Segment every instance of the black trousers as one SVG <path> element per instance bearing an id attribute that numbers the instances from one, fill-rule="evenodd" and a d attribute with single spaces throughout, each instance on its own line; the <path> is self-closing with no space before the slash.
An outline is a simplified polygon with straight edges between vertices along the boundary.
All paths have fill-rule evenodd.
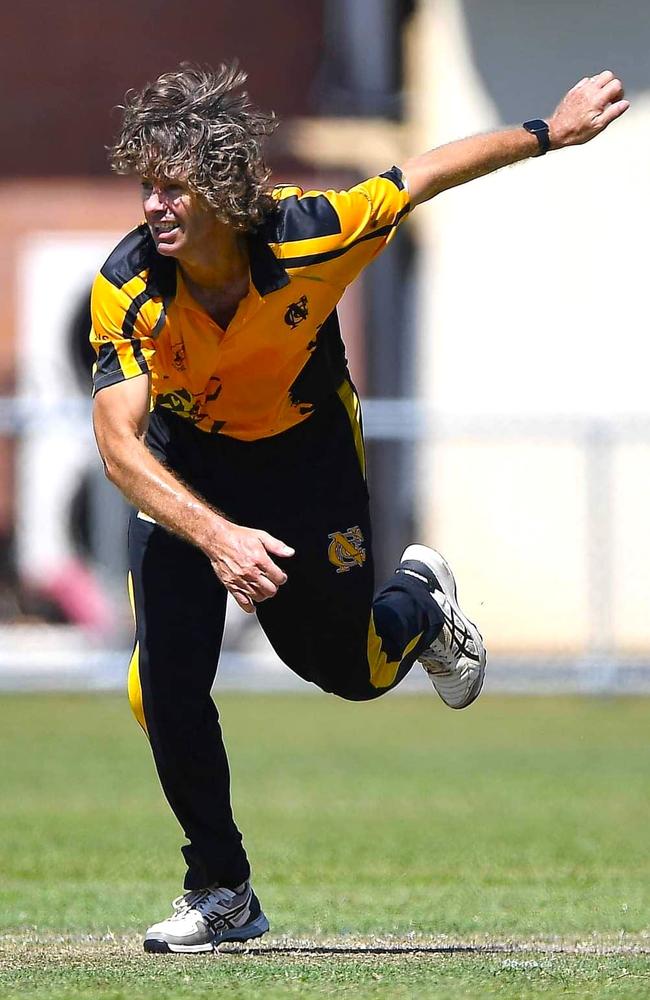
<path id="1" fill-rule="evenodd" d="M 295 548 L 295 556 L 282 562 L 289 579 L 274 598 L 258 604 L 257 618 L 280 658 L 301 677 L 348 700 L 366 700 L 378 697 L 398 684 L 441 627 L 441 617 L 424 584 L 411 577 L 395 576 L 374 595 L 372 548 L 358 403 L 349 382 L 303 424 L 280 435 L 249 443 L 196 430 L 188 421 L 160 408 L 153 411 L 147 441 L 151 451 L 195 490 L 236 523 L 264 529 Z M 130 589 L 136 624 L 136 640 L 129 672 L 129 695 L 134 714 L 149 737 L 162 788 L 190 843 L 182 849 L 188 865 L 185 888 L 199 888 L 214 883 L 233 887 L 248 878 L 250 868 L 231 809 L 229 769 L 216 707 L 210 693 L 215 677 L 225 617 L 226 593 L 203 553 L 134 510 L 129 527 Z"/>

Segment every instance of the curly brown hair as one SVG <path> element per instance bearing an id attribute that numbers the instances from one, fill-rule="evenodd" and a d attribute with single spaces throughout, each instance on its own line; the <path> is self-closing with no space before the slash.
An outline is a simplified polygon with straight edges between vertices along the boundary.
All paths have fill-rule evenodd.
<path id="1" fill-rule="evenodd" d="M 219 219 L 239 230 L 248 231 L 259 225 L 275 206 L 267 185 L 269 173 L 262 154 L 262 139 L 273 132 L 278 123 L 274 115 L 263 112 L 252 105 L 246 91 L 241 89 L 248 75 L 235 64 L 221 64 L 217 70 L 184 62 L 176 71 L 165 73 L 139 91 L 131 90 L 126 93 L 121 131 L 109 154 L 111 166 L 119 174 L 137 174 L 151 180 L 183 179 L 191 191 L 200 196 L 213 208 Z"/>

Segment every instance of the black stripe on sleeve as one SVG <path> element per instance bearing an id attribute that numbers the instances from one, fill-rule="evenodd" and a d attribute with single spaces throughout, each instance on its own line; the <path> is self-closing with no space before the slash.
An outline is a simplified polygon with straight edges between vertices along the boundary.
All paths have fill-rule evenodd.
<path id="1" fill-rule="evenodd" d="M 105 343 L 101 345 L 98 353 L 96 365 L 96 377 L 106 375 L 115 372 L 121 371 L 118 356 L 115 348 L 112 343 Z"/>
<path id="2" fill-rule="evenodd" d="M 122 333 L 125 338 L 131 338 L 132 336 L 138 314 L 143 305 L 149 300 L 150 296 L 148 292 L 144 291 L 137 296 L 132 300 L 126 313 L 122 325 Z"/>
<path id="3" fill-rule="evenodd" d="M 133 337 L 131 341 L 135 359 L 144 375 L 149 373 L 149 368 L 143 354 L 140 339 Z"/>
<path id="4" fill-rule="evenodd" d="M 279 216 L 278 237 L 277 242 L 288 242 L 320 238 L 341 233 L 341 223 L 334 207 L 324 194 L 299 197 L 295 195 L 289 196 L 280 201 L 278 207 Z"/>
<path id="5" fill-rule="evenodd" d="M 124 377 L 114 345 L 111 343 L 103 343 L 99 350 L 96 363 L 93 370 L 93 378 L 92 393 L 93 397 L 101 389 L 117 383 L 123 381 Z"/>
<path id="6" fill-rule="evenodd" d="M 379 175 L 381 177 L 393 183 L 400 191 L 405 189 L 405 185 L 401 169 L 394 165 L 391 169 Z"/>
<path id="7" fill-rule="evenodd" d="M 120 364 L 116 349 L 112 343 L 103 343 L 99 350 L 96 364 L 94 369 L 92 394 L 95 395 L 99 390 L 126 380 Z M 132 339 L 132 345 L 135 357 L 143 374 L 148 374 L 149 370 L 141 350 L 139 339 Z"/>
<path id="8" fill-rule="evenodd" d="M 361 243 L 371 239 L 381 238 L 388 235 L 399 223 L 410 210 L 410 205 L 406 205 L 398 214 L 392 224 L 368 232 L 358 238 L 348 245 L 334 250 L 291 258 L 281 258 L 282 263 L 285 268 L 295 268 L 309 266 L 333 260 L 343 255 Z"/>
<path id="9" fill-rule="evenodd" d="M 141 340 L 133 335 L 136 320 L 141 308 L 152 296 L 146 291 L 141 293 L 133 299 L 125 315 L 122 325 L 122 334 L 126 339 L 130 339 L 135 360 L 143 373 L 149 373 L 149 368 L 143 354 L 141 344 Z"/>

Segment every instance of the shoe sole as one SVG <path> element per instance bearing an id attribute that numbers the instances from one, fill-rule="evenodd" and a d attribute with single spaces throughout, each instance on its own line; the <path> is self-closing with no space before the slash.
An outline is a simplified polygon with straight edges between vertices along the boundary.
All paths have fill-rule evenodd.
<path id="1" fill-rule="evenodd" d="M 259 938 L 269 930 L 269 924 L 265 915 L 261 911 L 257 918 L 249 923 L 239 928 L 228 928 L 215 934 L 210 942 L 197 945 L 185 945 L 172 943 L 156 938 L 145 938 L 144 943 L 144 951 L 148 953 L 181 953 L 192 954 L 216 951 L 221 943 L 233 941 L 244 941 Z"/>
<path id="2" fill-rule="evenodd" d="M 477 627 L 463 612 L 458 604 L 457 587 L 454 575 L 449 565 L 442 555 L 436 550 L 426 546 L 416 544 L 407 547 L 402 556 L 401 561 L 415 560 L 423 563 L 431 569 L 441 586 L 443 591 L 450 602 L 455 613 L 468 623 L 477 647 L 480 651 L 479 662 L 480 671 L 478 676 L 470 689 L 467 698 L 461 706 L 448 705 L 451 709 L 460 710 L 470 706 L 480 695 L 484 682 L 487 663 L 487 655 L 481 634 Z"/>

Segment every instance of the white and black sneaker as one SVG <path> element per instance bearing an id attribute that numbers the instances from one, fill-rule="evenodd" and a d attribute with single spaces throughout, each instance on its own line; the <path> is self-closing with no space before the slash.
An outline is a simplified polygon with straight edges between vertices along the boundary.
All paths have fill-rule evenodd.
<path id="1" fill-rule="evenodd" d="M 429 647 L 420 654 L 418 659 L 443 701 L 451 708 L 460 709 L 467 707 L 479 696 L 483 685 L 487 659 L 485 647 L 478 629 L 462 612 L 458 604 L 456 584 L 452 571 L 444 558 L 434 549 L 421 545 L 410 545 L 404 551 L 397 572 L 412 576 L 426 583 L 434 600 L 442 613 L 443 623 L 441 630 Z"/>
<path id="2" fill-rule="evenodd" d="M 144 950 L 151 953 L 197 953 L 214 951 L 223 941 L 244 941 L 259 937 L 268 931 L 269 924 L 250 885 L 247 881 L 235 891 L 214 885 L 204 889 L 190 891 L 174 900 L 172 904 L 174 911 L 170 917 L 149 927 L 145 935 Z"/>

